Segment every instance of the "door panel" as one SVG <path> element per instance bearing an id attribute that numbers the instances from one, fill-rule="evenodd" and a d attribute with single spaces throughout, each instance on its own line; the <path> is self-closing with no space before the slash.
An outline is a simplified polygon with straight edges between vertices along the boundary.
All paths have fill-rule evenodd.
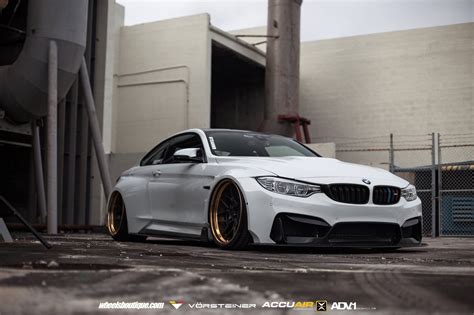
<path id="1" fill-rule="evenodd" d="M 204 225 L 207 221 L 205 215 L 204 204 L 210 192 L 202 187 L 209 185 L 213 178 L 205 175 L 206 163 L 180 163 L 178 164 L 168 164 L 159 166 L 160 175 L 151 179 L 149 183 L 150 203 L 152 206 L 152 215 L 155 220 L 175 222 L 179 224 Z"/>
<path id="2" fill-rule="evenodd" d="M 156 167 L 150 175 L 150 179 L 148 185 L 148 193 L 151 207 L 152 217 L 156 224 L 156 229 L 169 232 L 199 235 L 202 227 L 207 221 L 204 209 L 204 204 L 206 199 L 209 194 L 209 190 L 202 188 L 211 182 L 212 177 L 207 176 L 206 169 L 208 166 L 205 155 L 203 158 L 203 163 L 184 163 L 173 159 L 173 155 L 177 150 L 189 148 L 200 148 L 202 153 L 204 150 L 200 136 L 194 133 L 182 134 L 170 139 L 167 149 L 161 160 L 161 164 L 155 165 Z"/>

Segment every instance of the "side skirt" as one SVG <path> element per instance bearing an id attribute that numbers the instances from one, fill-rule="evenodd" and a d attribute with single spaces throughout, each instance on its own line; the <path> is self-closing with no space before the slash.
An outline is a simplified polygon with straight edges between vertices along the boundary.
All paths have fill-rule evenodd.
<path id="1" fill-rule="evenodd" d="M 204 227 L 199 224 L 192 224 L 178 223 L 166 221 L 152 221 L 136 234 L 142 235 L 163 237 L 172 238 L 186 239 L 191 240 L 201 240 Z"/>
<path id="2" fill-rule="evenodd" d="M 151 230 L 147 229 L 143 229 L 137 234 L 140 235 L 153 236 L 177 239 L 194 240 L 201 240 L 201 236 L 199 235 L 197 236 L 192 234 L 188 234 L 176 232 L 164 231 Z"/>

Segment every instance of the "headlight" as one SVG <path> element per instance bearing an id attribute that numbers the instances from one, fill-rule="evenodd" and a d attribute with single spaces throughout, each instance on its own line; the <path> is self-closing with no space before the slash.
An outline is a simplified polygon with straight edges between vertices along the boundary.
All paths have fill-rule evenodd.
<path id="1" fill-rule="evenodd" d="M 321 187 L 317 185 L 309 184 L 304 183 L 291 180 L 274 177 L 259 177 L 255 180 L 264 188 L 270 191 L 280 194 L 301 197 L 308 197 L 316 193 L 321 192 Z"/>
<path id="2" fill-rule="evenodd" d="M 412 201 L 417 199 L 417 194 L 415 186 L 411 185 L 406 186 L 408 187 L 402 189 L 401 192 L 402 196 L 408 201 Z"/>

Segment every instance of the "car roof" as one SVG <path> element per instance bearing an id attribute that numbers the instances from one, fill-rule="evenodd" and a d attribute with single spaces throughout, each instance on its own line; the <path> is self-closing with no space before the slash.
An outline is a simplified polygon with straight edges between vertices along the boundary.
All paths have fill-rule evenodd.
<path id="1" fill-rule="evenodd" d="M 205 132 L 220 131 L 240 132 L 250 132 L 261 133 L 259 132 L 247 130 L 232 129 L 220 128 L 200 128 L 201 130 Z"/>
<path id="2" fill-rule="evenodd" d="M 274 134 L 266 132 L 262 132 L 247 130 L 232 129 L 220 128 L 193 128 L 185 130 L 184 130 L 180 132 L 176 133 L 169 137 L 167 138 L 169 138 L 182 134 L 192 132 L 198 133 L 201 132 L 205 134 L 208 132 L 223 132 L 242 133 L 248 133 L 265 135 L 269 135 L 282 137 L 286 138 L 290 138 L 292 137 L 281 136 L 283 135 Z"/>

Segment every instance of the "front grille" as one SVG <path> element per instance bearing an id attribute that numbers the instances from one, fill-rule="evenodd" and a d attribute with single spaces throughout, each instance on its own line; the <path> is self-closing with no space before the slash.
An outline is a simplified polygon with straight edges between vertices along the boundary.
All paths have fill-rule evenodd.
<path id="1" fill-rule="evenodd" d="M 379 205 L 392 205 L 398 203 L 400 199 L 401 195 L 401 189 L 396 187 L 388 186 L 375 186 L 373 192 L 373 203 Z"/>
<path id="2" fill-rule="evenodd" d="M 334 200 L 342 203 L 357 204 L 364 204 L 368 203 L 370 193 L 368 187 L 362 185 L 350 184 L 332 184 L 328 186 L 325 192 L 330 198 Z"/>

